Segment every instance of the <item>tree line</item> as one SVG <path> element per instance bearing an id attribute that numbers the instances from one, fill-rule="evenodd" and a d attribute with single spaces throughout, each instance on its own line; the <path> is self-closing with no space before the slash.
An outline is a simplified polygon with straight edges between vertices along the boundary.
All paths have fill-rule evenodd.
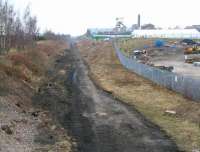
<path id="1" fill-rule="evenodd" d="M 37 37 L 37 40 L 69 40 L 71 36 L 66 34 L 57 34 L 50 30 L 46 30 L 43 34 L 39 34 Z"/>
<path id="2" fill-rule="evenodd" d="M 37 20 L 36 16 L 32 16 L 31 13 L 30 8 L 28 5 L 21 16 L 20 15 L 14 8 L 14 6 L 7 1 L 1 0 L 0 1 L 0 53 L 4 52 L 8 52 L 11 48 L 24 49 L 26 46 L 33 45 L 34 42 L 39 32 L 39 29 L 37 25 Z"/>

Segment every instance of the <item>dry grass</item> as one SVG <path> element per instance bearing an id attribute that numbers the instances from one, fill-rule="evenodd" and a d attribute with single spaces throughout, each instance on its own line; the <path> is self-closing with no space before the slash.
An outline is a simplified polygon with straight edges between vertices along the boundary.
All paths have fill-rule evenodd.
<path id="1" fill-rule="evenodd" d="M 43 83 L 43 80 L 48 81 L 48 78 L 46 74 L 46 71 L 54 67 L 55 61 L 59 55 L 63 55 L 64 50 L 68 48 L 66 42 L 58 41 L 43 41 L 38 43 L 35 47 L 31 48 L 26 48 L 25 50 L 17 51 L 13 49 L 9 54 L 0 56 L 0 107 L 1 125 L 5 124 L 9 126 L 13 132 L 13 135 L 8 135 L 1 131 L 0 134 L 0 145 L 5 145 L 0 151 L 13 151 L 13 149 L 17 149 L 14 151 L 71 151 L 72 148 L 71 139 L 63 128 L 51 118 L 51 114 L 47 111 L 34 106 L 33 103 L 33 97 L 34 97 L 38 87 L 40 87 L 40 83 Z M 41 143 L 43 140 L 43 134 L 46 134 L 46 132 L 52 134 L 55 139 L 56 143 L 51 145 L 45 145 L 35 142 L 39 137 L 37 136 L 42 136 Z M 38 116 L 34 116 L 30 113 L 34 113 L 38 113 Z"/>
<path id="2" fill-rule="evenodd" d="M 149 39 L 139 38 L 141 39 L 136 38 L 134 39 L 123 39 L 119 40 L 119 42 L 118 43 L 121 49 L 122 50 L 126 53 L 128 54 L 131 53 L 132 50 L 135 49 L 142 49 L 146 46 L 153 46 L 154 44 L 155 39 Z"/>
<path id="3" fill-rule="evenodd" d="M 132 105 L 140 111 L 146 117 L 150 120 L 158 125 L 170 135 L 174 139 L 181 150 L 190 151 L 196 150 L 200 150 L 200 104 L 187 99 L 182 96 L 178 94 L 156 85 L 149 81 L 141 77 L 134 73 L 130 72 L 123 67 L 119 62 L 116 56 L 111 44 L 107 42 L 96 42 L 84 41 L 79 43 L 79 47 L 84 58 L 89 65 L 91 71 L 91 75 L 98 85 L 99 85 L 104 89 L 110 92 L 128 104 Z M 165 112 L 167 110 L 173 110 L 178 113 L 174 116 L 166 115 Z"/>
<path id="4" fill-rule="evenodd" d="M 154 38 L 132 38 L 130 39 L 120 39 L 118 42 L 119 45 L 122 51 L 123 50 L 128 56 L 133 50 L 137 49 L 141 49 L 141 50 L 147 47 L 154 47 L 155 43 L 154 45 L 156 39 Z M 163 39 L 166 43 L 174 45 L 173 44 L 179 41 L 181 40 L 175 39 Z"/>
<path id="5" fill-rule="evenodd" d="M 0 70 L 5 72 L 6 75 L 9 76 L 18 78 L 25 81 L 30 82 L 30 78 L 24 73 L 25 70 L 18 66 L 12 66 L 12 67 L 2 64 L 0 64 Z"/>
<path id="6" fill-rule="evenodd" d="M 35 87 L 39 84 L 42 79 L 45 78 L 45 73 L 52 65 L 54 63 L 55 57 L 63 53 L 65 49 L 69 48 L 69 47 L 66 42 L 62 41 L 53 41 L 49 40 L 47 41 L 41 41 L 37 43 L 35 47 L 31 48 L 27 48 L 26 50 L 15 52 L 17 51 L 12 51 L 8 54 L 3 56 L 0 56 L 0 72 L 3 72 L 7 76 L 19 79 L 24 81 Z"/>

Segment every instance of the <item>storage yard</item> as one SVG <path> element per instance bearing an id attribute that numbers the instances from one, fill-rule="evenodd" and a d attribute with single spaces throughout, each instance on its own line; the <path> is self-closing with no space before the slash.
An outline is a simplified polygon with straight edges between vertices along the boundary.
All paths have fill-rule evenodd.
<path id="1" fill-rule="evenodd" d="M 121 50 L 128 56 L 135 58 L 140 62 L 159 68 L 168 70 L 168 69 L 172 72 L 183 75 L 184 76 L 189 76 L 198 79 L 200 75 L 199 71 L 200 67 L 198 67 L 198 61 L 200 61 L 200 55 L 198 51 L 199 47 L 195 44 L 186 44 L 177 39 L 154 39 L 136 38 L 134 39 L 128 39 L 120 40 L 119 43 Z"/>

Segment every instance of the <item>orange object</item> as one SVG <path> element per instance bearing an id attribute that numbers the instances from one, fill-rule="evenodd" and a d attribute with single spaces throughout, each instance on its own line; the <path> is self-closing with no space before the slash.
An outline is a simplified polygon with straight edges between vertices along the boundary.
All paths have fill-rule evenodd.
<path id="1" fill-rule="evenodd" d="M 184 52 L 184 54 L 192 54 L 193 52 L 193 48 L 191 47 L 187 48 L 186 48 Z"/>

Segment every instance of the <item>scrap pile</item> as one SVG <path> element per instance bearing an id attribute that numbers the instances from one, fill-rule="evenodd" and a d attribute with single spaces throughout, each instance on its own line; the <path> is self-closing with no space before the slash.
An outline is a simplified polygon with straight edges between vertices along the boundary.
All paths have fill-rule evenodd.
<path id="1" fill-rule="evenodd" d="M 184 52 L 185 58 L 185 62 L 188 63 L 200 62 L 200 47 L 196 45 L 195 46 L 189 47 L 186 48 Z"/>

